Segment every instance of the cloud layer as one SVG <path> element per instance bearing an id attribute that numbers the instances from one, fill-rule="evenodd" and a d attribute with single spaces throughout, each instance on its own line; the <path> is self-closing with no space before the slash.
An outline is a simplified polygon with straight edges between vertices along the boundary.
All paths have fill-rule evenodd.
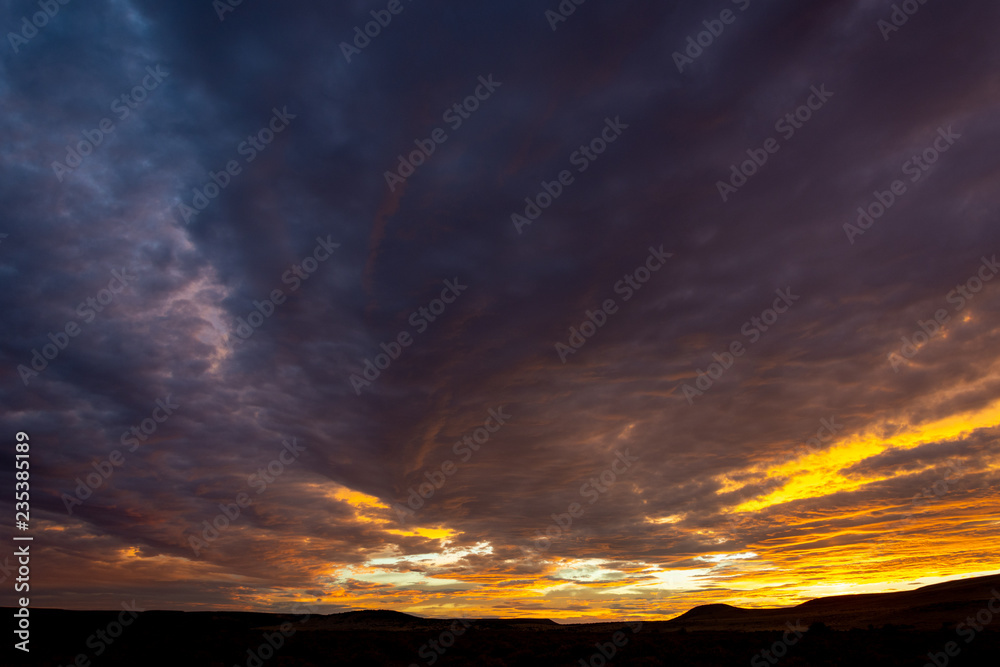
<path id="1" fill-rule="evenodd" d="M 109 608 L 135 598 L 143 608 L 281 608 L 303 599 L 329 610 L 378 607 L 429 615 L 545 616 L 566 619 L 673 614 L 704 601 L 780 605 L 825 593 L 889 589 L 996 569 L 998 458 L 998 202 L 999 7 L 929 3 L 896 27 L 891 3 L 873 0 L 585 3 L 559 21 L 557 3 L 521 1 L 474 8 L 408 1 L 375 36 L 352 43 L 382 5 L 244 3 L 221 17 L 209 2 L 166 8 L 144 0 L 68 4 L 29 40 L 9 40 L 0 61 L 3 184 L 0 252 L 4 433 L 29 433 L 38 607 Z M 26 5 L 2 10 L 0 24 L 17 33 Z"/>

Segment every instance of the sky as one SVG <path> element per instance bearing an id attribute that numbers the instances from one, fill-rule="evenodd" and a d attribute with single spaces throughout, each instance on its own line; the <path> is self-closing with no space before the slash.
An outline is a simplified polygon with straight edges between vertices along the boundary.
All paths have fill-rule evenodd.
<path id="1" fill-rule="evenodd" d="M 519 0 L 464 6 L 427 0 L 319 3 L 98 1 L 62 4 L 39 18 L 39 3 L 17 0 L 0 8 L 0 162 L 0 313 L 0 391 L 4 514 L 13 515 L 16 433 L 30 444 L 30 517 L 26 533 L 5 520 L 0 536 L 33 535 L 31 605 L 72 609 L 116 608 L 133 599 L 143 609 L 286 611 L 304 601 L 326 612 L 387 608 L 423 616 L 536 617 L 568 622 L 674 616 L 698 604 L 785 606 L 823 595 L 894 590 L 999 571 L 997 492 L 1000 487 L 1000 264 L 1000 51 L 997 3 L 889 2 L 884 0 L 591 2 Z M 4 554 L 4 597 L 13 601 L 11 555 Z"/>

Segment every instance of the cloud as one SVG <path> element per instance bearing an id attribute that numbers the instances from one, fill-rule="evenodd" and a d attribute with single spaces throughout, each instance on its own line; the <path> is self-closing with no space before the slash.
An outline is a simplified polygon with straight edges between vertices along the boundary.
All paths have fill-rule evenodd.
<path id="1" fill-rule="evenodd" d="M 387 607 L 424 614 L 539 615 L 571 619 L 678 611 L 702 601 L 759 604 L 799 600 L 830 579 L 903 586 L 948 566 L 956 576 L 978 571 L 995 532 L 987 500 L 996 490 L 997 286 L 988 281 L 959 307 L 950 297 L 997 250 L 996 75 L 988 66 L 952 66 L 995 59 L 994 8 L 928 4 L 887 42 L 875 25 L 887 8 L 872 2 L 733 3 L 736 21 L 679 74 L 673 57 L 717 10 L 678 2 L 654 9 L 634 3 L 585 4 L 553 33 L 540 3 L 521 1 L 482 9 L 413 3 L 348 64 L 339 47 L 369 15 L 358 2 L 306 8 L 245 4 L 220 22 L 210 5 L 163 8 L 141 0 L 67 5 L 23 50 L 0 57 L 4 172 L 0 303 L 8 333 L 0 344 L 4 430 L 32 435 L 32 527 L 42 536 L 39 604 L 77 608 L 113 606 L 127 595 L 146 608 L 273 608 L 307 596 L 332 609 Z M 63 499 L 169 394 L 182 406 L 69 516 Z M 157 64 L 170 74 L 61 182 L 51 167 Z M 440 126 L 449 136 L 394 193 L 383 175 Z M 242 491 L 254 501 L 197 557 L 188 542 Z M 575 180 L 519 235 L 510 220 L 565 169 Z M 852 244 L 843 228 L 900 178 L 907 191 Z M 307 450 L 259 495 L 249 483 L 291 437 Z M 773 136 L 781 145 L 724 203 L 717 186 Z M 555 348 L 610 298 L 618 308 L 563 364 Z M 513 417 L 466 461 L 455 447 L 499 405 Z M 490 75 L 503 84 L 454 130 L 442 115 Z M 950 316 L 942 330 L 895 370 L 889 357 L 941 308 Z M 413 339 L 360 395 L 349 381 L 403 332 Z M 179 210 L 233 159 L 241 170 L 189 223 Z M 903 525 L 907 502 L 958 461 L 957 481 Z M 523 553 L 574 502 L 586 511 L 537 559 Z M 914 181 L 904 168 L 949 127 L 962 136 Z M 394 511 L 448 460 L 457 465 L 412 518 Z M 71 321 L 81 329 L 26 385 L 21 372 Z M 239 147 L 266 127 L 276 107 L 296 117 L 251 159 Z M 821 86 L 834 94 L 789 136 L 777 127 Z M 745 350 L 690 405 L 684 395 L 736 342 Z M 592 498 L 587 492 L 625 448 L 642 462 Z M 90 319 L 85 308 L 123 267 L 136 278 Z M 660 245 L 672 257 L 626 298 L 625 283 Z M 234 330 L 277 291 L 285 298 L 245 341 Z M 444 279 L 469 285 L 461 298 L 432 314 Z M 616 117 L 629 127 L 598 154 L 594 138 Z M 887 528 L 894 538 L 860 573 L 856 564 Z M 775 290 L 790 290 L 801 299 L 771 322 Z M 341 246 L 308 274 L 317 236 Z M 829 417 L 844 425 L 834 436 L 809 444 Z M 594 149 L 585 171 L 572 156 Z M 421 331 L 410 315 L 431 308 Z"/>

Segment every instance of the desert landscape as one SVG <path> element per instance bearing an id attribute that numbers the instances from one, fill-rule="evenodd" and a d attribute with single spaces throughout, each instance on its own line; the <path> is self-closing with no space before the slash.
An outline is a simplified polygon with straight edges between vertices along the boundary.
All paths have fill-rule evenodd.
<path id="1" fill-rule="evenodd" d="M 12 646 L 0 667 L 363 667 L 990 666 L 1000 665 L 1000 152 L 1000 2 L 925 0 L 307 0 L 22 0 L 0 3 L 0 472 L 0 598 Z"/>
<path id="2" fill-rule="evenodd" d="M 791 608 L 745 609 L 719 604 L 699 606 L 673 619 L 563 625 L 547 619 L 429 619 L 392 611 L 355 611 L 330 615 L 145 611 L 110 645 L 94 632 L 113 624 L 121 612 L 32 610 L 36 644 L 30 661 L 20 660 L 17 665 L 87 666 L 77 656 L 102 643 L 106 649 L 92 663 L 110 666 L 273 667 L 407 667 L 426 665 L 482 667 L 559 666 L 653 667 L 743 665 L 831 666 L 862 665 L 901 666 L 984 666 L 994 664 L 1000 648 L 1000 575 L 947 582 L 904 592 L 839 596 L 812 600 Z"/>

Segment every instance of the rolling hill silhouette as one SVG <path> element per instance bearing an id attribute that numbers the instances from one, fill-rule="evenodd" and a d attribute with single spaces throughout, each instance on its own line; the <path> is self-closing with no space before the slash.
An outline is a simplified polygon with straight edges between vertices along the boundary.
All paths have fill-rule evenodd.
<path id="1" fill-rule="evenodd" d="M 1000 575 L 996 575 L 930 585 L 909 591 L 882 593 L 842 595 L 814 599 L 792 607 L 764 609 L 746 609 L 723 604 L 701 605 L 665 623 L 673 625 L 682 625 L 690 630 L 720 630 L 747 631 L 780 629 L 788 622 L 802 621 L 807 624 L 821 622 L 836 630 L 864 629 L 886 625 L 907 626 L 917 629 L 938 629 L 943 626 L 954 625 L 970 615 L 974 616 L 992 597 L 991 588 L 1000 591 Z"/>
<path id="2" fill-rule="evenodd" d="M 186 665 L 193 667 L 304 667 L 338 665 L 444 667 L 448 665 L 486 667 L 572 665 L 653 667 L 683 665 L 777 665 L 884 666 L 905 665 L 994 665 L 1000 652 L 1000 579 L 999 575 L 941 583 L 903 592 L 835 596 L 815 599 L 787 608 L 749 609 L 723 604 L 703 604 L 669 620 L 628 624 L 617 622 L 564 625 L 548 619 L 492 619 L 426 618 L 391 610 L 361 610 L 321 615 L 212 611 L 198 612 L 144 611 L 126 628 L 111 628 L 122 612 L 31 609 L 31 655 L 16 655 L 10 664 L 47 666 L 96 665 L 115 667 Z"/>

